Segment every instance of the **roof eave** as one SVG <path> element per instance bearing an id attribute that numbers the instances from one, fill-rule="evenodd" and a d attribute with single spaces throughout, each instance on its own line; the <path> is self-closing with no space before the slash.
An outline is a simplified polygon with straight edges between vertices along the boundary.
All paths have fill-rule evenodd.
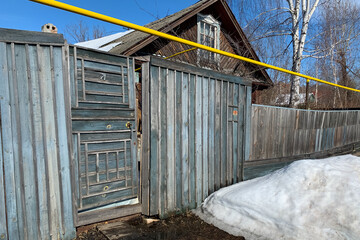
<path id="1" fill-rule="evenodd" d="M 203 2 L 205 3 L 194 10 L 189 12 L 184 15 L 180 16 L 177 20 L 168 25 L 164 28 L 157 30 L 166 33 L 173 29 L 175 27 L 179 25 L 192 17 L 196 14 L 200 12 L 205 9 L 219 0 L 210 0 L 205 2 Z M 135 44 L 131 47 L 129 48 L 125 51 L 121 53 L 125 55 L 130 56 L 149 44 L 160 37 L 157 36 L 151 35 L 145 39 L 139 44 Z"/>

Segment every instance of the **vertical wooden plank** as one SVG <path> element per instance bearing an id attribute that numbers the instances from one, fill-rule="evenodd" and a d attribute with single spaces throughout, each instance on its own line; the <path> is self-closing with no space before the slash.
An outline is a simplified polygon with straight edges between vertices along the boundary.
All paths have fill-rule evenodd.
<path id="1" fill-rule="evenodd" d="M 235 97 L 234 94 L 234 83 L 228 83 L 228 91 L 227 122 L 227 133 L 228 131 L 227 138 L 227 157 L 228 155 L 227 162 L 227 184 L 229 185 L 233 183 L 233 179 L 234 159 L 233 161 L 234 156 L 233 152 L 234 146 L 235 148 L 237 147 L 233 145 L 234 143 L 234 133 L 233 129 L 235 124 L 238 124 L 235 120 L 236 116 L 234 115 L 234 111 L 238 111 L 238 108 L 231 107 L 237 104 L 233 102 Z"/>
<path id="2" fill-rule="evenodd" d="M 8 239 L 7 226 L 5 198 L 5 192 L 4 175 L 5 175 L 3 167 L 4 165 L 3 157 L 2 138 L 2 130 L 1 132 L 2 127 L 1 120 L 0 123 L 0 203 L 2 207 L 0 209 L 0 239 Z M 1 104 L 0 106 L 0 120 L 1 118 Z"/>
<path id="3" fill-rule="evenodd" d="M 173 70 L 169 70 L 167 80 L 167 96 L 166 94 L 167 102 L 167 159 L 168 163 L 167 168 L 167 210 L 172 211 L 175 209 L 175 188 L 176 190 L 175 182 L 176 178 L 175 171 L 176 173 L 175 166 L 175 136 L 174 132 L 175 132 L 175 79 L 175 73 Z"/>
<path id="4" fill-rule="evenodd" d="M 296 138 L 297 130 L 297 110 L 289 109 L 290 113 L 289 120 L 290 125 L 288 133 L 287 132 L 289 144 L 288 145 L 287 152 L 286 156 L 293 156 L 294 152 L 294 143 Z"/>
<path id="5" fill-rule="evenodd" d="M 252 119 L 251 138 L 252 143 L 250 155 L 250 160 L 254 160 L 258 158 L 257 157 L 258 151 L 257 152 L 258 146 L 258 128 L 259 120 L 258 116 L 259 112 L 259 106 L 253 105 L 252 108 Z M 241 85 L 239 91 L 243 88 Z M 239 112 L 240 114 L 240 111 Z"/>
<path id="6" fill-rule="evenodd" d="M 60 215 L 58 206 L 60 206 L 59 185 L 59 179 L 57 161 L 57 148 L 56 146 L 57 142 L 55 128 L 55 119 L 54 98 L 52 88 L 53 90 L 53 78 L 54 74 L 52 71 L 52 67 L 49 63 L 51 62 L 51 55 L 49 47 L 41 47 L 41 54 L 39 54 L 39 64 L 42 68 L 40 80 L 41 102 L 42 109 L 43 135 L 43 140 L 45 144 L 45 152 L 46 166 L 48 189 L 48 198 L 49 210 L 48 208 L 49 216 L 50 233 L 53 237 L 58 234 L 57 230 L 59 225 Z"/>
<path id="7" fill-rule="evenodd" d="M 128 58 L 127 60 L 128 62 L 128 93 L 129 107 L 133 109 L 137 108 L 136 107 L 135 101 L 136 97 L 135 94 L 135 81 L 134 64 L 135 64 L 133 59 L 132 58 Z"/>
<path id="8" fill-rule="evenodd" d="M 13 186 L 11 182 L 9 182 L 9 186 L 5 186 L 6 175 L 4 170 L 4 166 L 8 164 L 5 163 L 5 158 L 9 156 L 9 150 L 5 151 L 4 145 L 5 146 L 9 144 L 3 143 L 2 136 L 8 136 L 4 134 L 8 131 L 3 127 L 3 124 L 8 123 L 9 115 L 10 111 L 9 107 L 9 103 L 8 72 L 7 74 L 8 68 L 6 56 L 6 44 L 0 41 L 0 52 L 3 54 L 0 54 L 0 79 L 3 79 L 0 82 L 0 205 L 2 206 L 0 209 L 0 239 L 11 239 L 7 228 L 11 226 L 11 222 L 8 225 L 6 216 L 7 212 L 11 213 L 12 209 L 11 208 L 12 206 L 5 208 L 6 204 L 5 191 Z M 8 129 L 12 125 L 7 125 L 6 125 Z M 7 141 L 11 141 L 11 135 Z M 14 195 L 9 190 L 10 195 Z M 9 169 L 6 170 L 9 172 Z"/>
<path id="9" fill-rule="evenodd" d="M 280 157 L 281 157 L 280 153 L 280 149 L 283 144 L 283 142 L 281 142 L 282 136 L 282 131 L 283 129 L 281 124 L 283 121 L 282 115 L 283 111 L 281 108 L 279 108 L 277 109 L 276 120 L 276 131 L 275 129 L 276 135 L 276 145 L 273 153 L 275 158 Z"/>
<path id="10" fill-rule="evenodd" d="M 220 139 L 221 129 L 220 125 L 221 125 L 220 119 L 221 109 L 221 81 L 217 80 L 215 80 L 216 84 L 215 85 L 215 118 L 214 127 L 215 125 L 214 131 L 215 133 L 213 138 L 217 140 L 214 147 L 215 151 L 214 157 L 215 155 L 214 162 L 214 191 L 217 191 L 220 187 L 221 178 L 220 171 L 220 166 L 221 150 L 220 145 L 221 145 L 218 140 Z"/>
<path id="11" fill-rule="evenodd" d="M 122 91 L 122 95 L 125 96 L 125 73 L 124 66 L 121 66 L 121 75 Z M 123 97 L 122 100 L 123 103 L 125 103 L 125 97 Z M 127 66 L 128 68 L 129 70 L 129 66 Z M 129 101 L 131 102 L 130 99 Z"/>
<path id="12" fill-rule="evenodd" d="M 4 177 L 6 196 L 6 208 L 8 223 L 7 221 L 8 235 L 8 239 L 21 239 L 19 226 L 19 222 L 17 214 L 18 203 L 16 200 L 16 189 L 17 187 L 15 179 L 15 169 L 16 147 L 14 144 L 16 141 L 15 137 L 17 133 L 16 130 L 16 122 L 13 121 L 13 111 L 17 111 L 14 109 L 13 90 L 13 73 L 12 75 L 13 64 L 10 44 L 0 43 L 0 49 L 2 54 L 0 54 L 1 64 L 1 68 L 0 68 L 2 80 L 0 83 L 0 95 L 3 99 L 1 101 L 1 117 L 2 125 L 7 127 L 2 128 L 2 137 L 7 140 L 3 142 L 3 152 L 4 170 L 5 168 Z"/>
<path id="13" fill-rule="evenodd" d="M 274 119 L 274 109 L 272 108 L 267 108 L 266 123 L 266 135 L 265 135 L 267 140 L 269 139 L 273 139 Z M 271 157 L 270 155 L 272 151 L 273 143 L 273 141 L 266 141 L 265 146 L 265 153 L 264 155 L 265 159 L 269 159 Z"/>
<path id="14" fill-rule="evenodd" d="M 227 120 L 228 116 L 227 112 L 228 108 L 228 89 L 227 85 L 228 83 L 224 81 L 222 81 L 221 104 L 221 136 L 220 140 L 221 148 L 221 187 L 225 187 L 227 184 L 226 180 L 227 174 L 227 160 L 228 162 L 227 153 L 227 143 L 228 145 L 227 138 Z"/>
<path id="15" fill-rule="evenodd" d="M 189 206 L 189 168 L 188 164 L 189 160 L 189 108 L 189 77 L 188 73 L 182 73 L 182 87 L 181 85 L 182 91 L 181 97 L 182 117 L 181 123 L 182 133 L 182 155 L 181 153 L 182 159 L 182 184 L 183 194 L 182 203 L 185 208 Z"/>
<path id="16" fill-rule="evenodd" d="M 245 120 L 246 98 L 246 87 L 239 84 L 237 88 L 238 96 L 237 105 L 238 103 L 238 110 L 239 108 L 237 119 L 238 123 L 237 125 L 237 129 L 233 129 L 236 131 L 237 141 L 237 147 L 235 163 L 234 176 L 235 181 L 238 182 L 243 180 L 244 176 L 244 171 L 245 151 L 245 147 L 246 147 L 244 143 L 245 135 Z M 235 158 L 235 154 L 234 153 L 234 158 Z"/>
<path id="17" fill-rule="evenodd" d="M 348 124 L 348 119 L 349 117 L 347 112 L 344 112 L 344 127 L 343 125 L 344 129 L 343 133 L 342 142 L 343 144 L 347 142 L 348 131 L 348 127 L 347 122 Z"/>
<path id="18" fill-rule="evenodd" d="M 56 129 L 57 115 L 55 106 L 56 106 L 56 97 L 54 92 L 55 84 L 55 73 L 54 64 L 53 47 L 51 46 L 49 47 L 44 47 L 44 62 L 42 62 L 44 68 L 46 72 L 46 83 L 43 82 L 44 86 L 44 99 L 43 106 L 46 113 L 44 116 L 45 129 L 47 138 L 46 148 L 47 146 L 47 154 L 49 178 L 50 208 L 50 215 L 52 220 L 52 224 L 51 233 L 54 236 L 58 234 L 60 230 L 61 224 L 61 203 L 61 188 L 59 166 L 59 159 L 58 142 Z"/>
<path id="19" fill-rule="evenodd" d="M 159 156 L 159 145 L 158 147 L 159 139 L 159 79 L 159 67 L 151 66 L 150 69 L 151 78 L 150 87 L 150 100 L 151 104 L 150 115 L 151 128 L 150 137 L 150 214 L 152 215 L 159 214 L 159 168 L 158 164 Z"/>
<path id="20" fill-rule="evenodd" d="M 283 144 L 282 149 L 282 157 L 285 157 L 287 153 L 288 139 L 289 133 L 291 132 L 289 128 L 290 128 L 290 111 L 286 110 L 288 109 L 283 109 L 283 116 L 282 114 L 284 124 L 283 127 L 283 135 L 282 140 Z"/>
<path id="21" fill-rule="evenodd" d="M 360 113 L 358 110 L 355 115 L 356 116 L 354 122 L 355 125 L 356 141 L 359 141 L 360 140 L 359 129 L 359 125 Z"/>
<path id="22" fill-rule="evenodd" d="M 11 114 L 12 122 L 13 122 L 12 127 L 13 127 L 12 131 L 15 137 L 13 139 L 14 166 L 14 170 L 15 186 L 16 186 L 15 190 L 16 198 L 13 199 L 12 200 L 16 199 L 17 205 L 17 209 L 16 209 L 18 217 L 17 219 L 18 223 L 18 229 L 17 229 L 20 239 L 24 239 L 27 238 L 24 231 L 25 227 L 25 217 L 26 219 L 24 202 L 22 193 L 24 192 L 23 187 L 24 184 L 20 167 L 22 159 L 21 158 L 21 141 L 20 134 L 21 130 L 20 127 L 19 106 L 18 97 L 19 99 L 18 90 L 18 83 L 16 66 L 16 62 L 15 55 L 16 57 L 15 48 L 15 44 L 11 43 L 9 51 L 8 61 L 11 62 L 11 67 L 9 75 L 13 76 L 10 83 L 11 101 L 11 106 L 12 110 Z"/>
<path id="23" fill-rule="evenodd" d="M 131 139 L 129 149 L 130 147 L 130 157 L 131 175 L 131 183 L 133 191 L 133 195 L 140 196 L 140 190 L 138 186 L 139 180 L 139 176 L 138 161 L 139 161 L 137 153 L 138 148 L 137 133 L 138 119 L 135 117 L 135 125 L 131 130 Z M 133 58 L 127 58 L 128 83 L 128 89 L 127 93 L 128 95 L 129 107 L 134 110 L 134 116 L 136 116 L 138 111 L 136 102 L 135 81 L 135 62 Z M 125 67 L 121 66 L 121 70 L 122 78 L 121 82 L 124 83 L 124 68 Z M 123 101 L 124 103 L 126 94 L 124 89 L 124 85 L 122 87 Z"/>
<path id="24" fill-rule="evenodd" d="M 56 83 L 63 84 L 62 73 L 62 56 L 61 48 L 50 46 L 50 58 L 52 86 L 52 93 L 54 114 L 55 122 L 54 126 L 55 136 L 56 141 L 55 145 L 57 155 L 56 156 L 56 164 L 58 175 L 58 181 L 59 185 L 56 186 L 58 191 L 59 199 L 58 203 L 59 213 L 59 225 L 57 226 L 58 236 L 64 236 L 65 232 L 64 205 L 62 179 L 62 172 L 60 166 L 61 166 L 60 151 L 60 145 L 64 144 L 59 142 L 59 133 L 63 136 L 65 135 L 65 144 L 67 142 L 66 135 L 67 131 L 66 130 L 66 120 L 64 120 L 65 127 L 59 132 L 58 124 L 60 123 L 58 114 L 65 116 L 65 112 L 60 110 L 64 109 L 59 109 L 58 105 L 59 98 L 64 99 L 64 92 L 58 95 L 56 93 L 57 89 L 56 88 Z M 58 86 L 63 90 L 63 85 L 62 87 Z M 67 189 L 71 192 L 71 188 Z"/>
<path id="25" fill-rule="evenodd" d="M 176 184 L 175 182 L 176 188 L 176 206 L 178 210 L 182 210 L 182 197 L 183 193 L 182 184 L 182 147 L 180 143 L 182 143 L 182 108 L 181 104 L 182 94 L 182 72 L 176 71 L 175 76 L 176 80 L 175 91 L 176 100 L 175 105 L 176 103 L 175 110 L 176 111 L 175 118 L 176 127 L 175 130 L 175 137 L 176 135 L 175 143 L 177 143 L 175 147 L 176 163 Z"/>
<path id="26" fill-rule="evenodd" d="M 37 180 L 37 185 L 38 207 L 41 211 L 39 215 L 39 225 L 40 237 L 43 239 L 47 237 L 49 232 L 49 220 L 47 212 L 48 212 L 48 203 L 47 199 L 48 191 L 47 184 L 48 186 L 45 156 L 44 147 L 43 125 L 42 121 L 43 117 L 42 115 L 43 113 L 40 88 L 40 77 L 39 75 L 43 68 L 39 64 L 38 60 L 39 54 L 38 50 L 41 47 L 29 46 L 29 59 L 31 79 L 32 93 L 33 111 L 33 139 L 35 151 L 35 157 L 36 161 L 35 168 L 37 171 L 36 182 Z"/>
<path id="27" fill-rule="evenodd" d="M 257 146 L 256 157 L 257 155 L 256 159 L 262 159 L 263 157 L 263 153 L 264 139 L 266 139 L 264 132 L 266 129 L 264 125 L 265 117 L 265 108 L 259 108 L 258 111 L 258 119 L 257 123 L 258 135 L 259 136 Z M 244 93 L 246 96 L 246 89 L 244 89 Z M 245 100 L 245 105 L 243 106 L 246 106 L 246 102 Z M 244 129 L 245 127 L 245 121 L 244 123 Z M 244 109 L 244 113 L 245 115 L 245 111 Z M 244 145 L 244 149 L 245 151 L 245 147 Z"/>
<path id="28" fill-rule="evenodd" d="M 74 45 L 73 51 L 74 61 L 74 86 L 75 102 L 75 107 L 78 107 L 79 105 L 79 98 L 78 93 L 79 95 L 78 86 L 78 66 L 77 49 Z"/>
<path id="29" fill-rule="evenodd" d="M 311 113 L 309 117 L 310 117 L 310 120 L 309 121 L 311 122 L 310 135 L 311 140 L 309 144 L 308 151 L 311 152 L 315 152 L 315 134 L 316 132 L 315 127 L 316 111 L 311 111 Z"/>
<path id="30" fill-rule="evenodd" d="M 293 156 L 297 154 L 297 150 L 299 149 L 299 132 L 300 134 L 299 127 L 299 121 L 300 123 L 299 114 L 300 116 L 299 110 L 295 109 L 297 110 L 293 110 L 295 113 L 295 126 L 293 136 L 293 143 L 291 149 L 290 155 L 288 156 Z"/>
<path id="31" fill-rule="evenodd" d="M 321 126 L 321 138 L 320 136 L 321 142 L 320 147 L 320 151 L 322 151 L 326 149 L 326 138 L 327 132 L 326 128 L 327 116 L 327 112 L 323 112 L 323 118 Z"/>
<path id="32" fill-rule="evenodd" d="M 82 98 L 80 99 L 85 100 L 86 100 L 86 95 L 85 80 L 85 71 L 84 60 L 82 57 L 81 62 L 81 78 L 82 94 Z"/>
<path id="33" fill-rule="evenodd" d="M 209 97 L 208 95 L 209 103 L 209 111 L 208 116 L 209 114 L 209 121 L 208 125 L 209 133 L 208 131 L 209 136 L 208 145 L 208 166 L 209 170 L 208 171 L 209 177 L 208 181 L 209 194 L 213 192 L 214 192 L 215 178 L 215 174 L 216 168 L 215 170 L 214 165 L 216 160 L 215 155 L 215 88 L 216 80 L 214 79 L 210 79 L 209 82 Z"/>
<path id="34" fill-rule="evenodd" d="M 324 112 L 320 112 L 317 114 L 316 123 L 317 132 L 316 135 L 317 133 L 316 142 L 316 151 L 320 151 L 321 147 L 321 142 L 322 128 L 323 116 Z"/>
<path id="35" fill-rule="evenodd" d="M 195 114 L 196 112 L 195 119 L 195 141 L 196 147 L 195 145 L 196 157 L 196 207 L 200 206 L 202 202 L 202 180 L 203 166 L 202 162 L 203 158 L 202 159 L 203 153 L 202 137 L 203 131 L 202 124 L 202 77 L 197 75 L 196 80 L 196 93 L 195 95 L 196 99 Z"/>
<path id="36" fill-rule="evenodd" d="M 195 137 L 195 130 L 196 132 L 195 123 L 195 93 L 196 95 L 195 86 L 196 76 L 192 74 L 190 75 L 189 88 L 189 207 L 191 208 L 195 208 L 196 206 L 196 199 L 195 168 L 195 142 L 196 144 Z"/>
<path id="37" fill-rule="evenodd" d="M 71 113 L 72 101 L 72 95 L 71 82 L 75 80 L 73 79 L 74 73 L 71 69 L 73 66 L 73 62 L 70 61 L 74 59 L 70 55 L 71 50 L 68 44 L 65 42 L 63 57 L 63 73 L 66 77 L 64 80 L 65 104 L 66 106 L 65 110 L 67 130 L 67 135 L 68 141 L 67 143 L 69 151 L 69 158 L 70 176 L 72 196 L 71 195 L 72 201 L 72 219 L 73 229 L 69 230 L 71 231 L 75 237 L 76 233 L 76 230 L 74 226 L 77 222 L 78 204 L 76 196 L 77 196 L 77 180 L 75 176 L 76 165 L 73 156 L 72 127 Z"/>
<path id="38" fill-rule="evenodd" d="M 208 128 L 209 110 L 209 98 L 208 100 L 209 92 L 209 78 L 203 78 L 202 81 L 202 118 L 203 126 L 202 124 L 203 129 L 202 130 L 203 138 L 202 142 L 203 146 L 203 172 L 202 176 L 203 180 L 202 187 L 203 191 L 202 194 L 204 200 L 208 195 L 208 183 L 209 175 L 208 168 L 209 170 L 208 158 L 209 160 L 208 147 L 209 127 Z"/>
<path id="39" fill-rule="evenodd" d="M 75 47 L 69 47 L 69 45 L 67 45 L 67 55 L 68 69 L 67 67 L 68 72 L 69 84 L 70 82 L 69 89 L 69 96 L 71 96 L 70 103 L 71 103 L 71 107 L 76 107 L 76 92 L 75 94 L 76 86 L 76 65 L 75 67 L 76 59 L 74 58 L 75 54 Z M 69 55 L 72 53 L 72 56 Z"/>
<path id="40" fill-rule="evenodd" d="M 251 123 L 251 86 L 247 86 L 246 89 L 245 117 L 244 130 L 244 143 L 243 141 L 244 147 L 244 157 L 243 161 L 245 161 L 249 160 L 250 154 L 250 143 Z M 243 164 L 242 167 L 243 169 Z"/>
<path id="41" fill-rule="evenodd" d="M 160 172 L 159 185 L 160 212 L 161 215 L 164 215 L 167 202 L 166 200 L 167 192 L 166 193 L 167 187 L 167 165 L 168 161 L 167 156 L 167 116 L 166 112 L 167 106 L 167 85 L 166 87 L 167 79 L 167 69 L 163 68 L 160 68 L 159 76 L 159 125 L 159 163 L 160 167 L 159 168 Z"/>
<path id="42" fill-rule="evenodd" d="M 38 216 L 37 201 L 36 197 L 32 197 L 36 191 L 35 184 L 35 172 L 33 158 L 34 160 L 32 141 L 32 117 L 31 106 L 28 105 L 31 101 L 31 95 L 29 83 L 30 82 L 29 75 L 30 70 L 28 67 L 29 62 L 28 51 L 28 45 L 19 45 L 15 48 L 16 76 L 18 88 L 17 91 L 19 95 L 18 104 L 20 133 L 19 140 L 20 144 L 19 153 L 20 159 L 19 163 L 20 173 L 22 177 L 21 181 L 24 181 L 21 185 L 24 216 L 23 214 L 25 225 L 25 238 L 38 237 L 37 224 L 36 226 Z M 25 121 L 20 119 L 28 119 Z"/>
<path id="43" fill-rule="evenodd" d="M 54 61 L 53 65 L 55 73 L 54 74 L 54 85 L 56 104 L 55 108 L 56 110 L 58 147 L 58 164 L 60 175 L 60 183 L 62 215 L 62 225 L 63 230 L 62 235 L 63 238 L 68 238 L 74 235 L 73 208 L 71 178 L 71 172 L 70 157 L 71 155 L 68 143 L 70 137 L 67 130 L 70 128 L 67 117 L 69 117 L 66 109 L 70 109 L 69 103 L 64 99 L 67 97 L 66 78 L 66 72 L 63 71 L 66 69 L 65 55 L 65 51 L 64 47 L 54 47 Z"/>
<path id="44" fill-rule="evenodd" d="M 0 209 L 0 239 L 8 239 L 7 226 L 6 212 L 5 195 L 5 190 L 4 177 L 5 173 L 3 168 L 4 164 L 3 158 L 2 137 L 2 132 L 1 113 L 1 104 L 0 107 L 0 205 L 2 206 Z M 0 76 L 2 76 L 1 72 Z M 0 97 L 2 97 L 1 94 Z"/>
<path id="45" fill-rule="evenodd" d="M 150 145 L 150 135 L 151 127 L 150 122 L 151 124 L 150 113 L 150 71 L 149 62 L 147 62 L 142 64 L 142 151 L 141 174 L 141 180 L 142 194 L 141 198 L 142 206 L 142 213 L 146 215 L 150 215 Z"/>

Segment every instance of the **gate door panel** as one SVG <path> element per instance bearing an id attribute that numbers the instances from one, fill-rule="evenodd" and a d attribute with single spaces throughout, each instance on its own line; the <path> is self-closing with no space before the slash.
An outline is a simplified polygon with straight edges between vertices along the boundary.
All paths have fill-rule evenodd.
<path id="1" fill-rule="evenodd" d="M 138 191 L 138 176 L 136 152 L 135 106 L 134 77 L 133 59 L 98 52 L 74 47 L 70 49 L 70 70 L 72 113 L 72 125 L 75 166 L 75 174 L 78 188 L 78 212 L 84 211 L 116 203 L 120 203 L 126 200 L 133 200 L 128 202 L 137 203 Z"/>

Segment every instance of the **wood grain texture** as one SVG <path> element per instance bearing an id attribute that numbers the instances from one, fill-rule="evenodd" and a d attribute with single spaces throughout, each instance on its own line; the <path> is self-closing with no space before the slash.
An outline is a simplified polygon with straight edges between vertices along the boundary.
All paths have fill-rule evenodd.
<path id="1" fill-rule="evenodd" d="M 38 42 L 35 33 L 28 39 L 20 38 L 23 33 L 19 32 L 15 35 L 2 35 L 2 40 L 7 37 L 7 43 L 0 42 L 1 52 L 0 56 L 1 72 L 0 91 L 1 105 L 1 137 L 6 137 L 7 141 L 1 141 L 2 154 L 2 178 L 6 197 L 6 221 L 1 218 L 1 226 L 6 228 L 7 234 L 0 228 L 0 236 L 10 239 L 49 239 L 53 237 L 60 239 L 67 239 L 75 237 L 75 230 L 73 213 L 72 190 L 70 168 L 69 129 L 66 111 L 70 108 L 70 103 L 67 98 L 65 84 L 67 77 L 64 45 L 63 41 L 51 45 L 52 38 L 46 38 L 46 34 L 38 34 Z M 44 41 L 43 45 L 27 44 L 33 40 L 37 43 Z M 10 43 L 13 39 L 16 43 Z M 0 200 L 2 195 L 0 190 Z"/>
<path id="2" fill-rule="evenodd" d="M 242 144 L 245 138 L 246 121 L 250 121 L 244 112 L 250 109 L 250 96 L 251 88 L 241 84 L 238 80 L 229 81 L 228 76 L 216 75 L 209 78 L 203 69 L 197 69 L 193 72 L 194 66 L 188 67 L 184 65 L 152 58 L 150 64 L 149 95 L 150 129 L 147 148 L 151 151 L 149 178 L 150 192 L 149 190 L 150 208 L 145 214 L 150 215 L 158 214 L 162 217 L 192 209 L 200 205 L 208 195 L 223 186 L 227 186 L 242 179 L 245 148 Z M 229 129 L 233 129 L 228 137 Z"/>
<path id="3" fill-rule="evenodd" d="M 297 156 L 330 150 L 336 148 L 360 141 L 360 134 L 359 136 L 360 125 L 358 121 L 359 111 L 320 111 L 291 109 L 267 106 L 259 105 L 252 105 L 251 134 L 251 156 L 249 161 L 272 159 Z"/>
<path id="4" fill-rule="evenodd" d="M 150 78 L 149 63 L 142 63 L 142 74 L 143 78 L 142 87 L 142 99 L 143 103 L 142 119 L 143 119 L 142 130 L 143 135 L 142 138 L 142 153 L 141 172 L 142 204 L 142 213 L 146 215 L 150 215 L 150 135 Z"/>

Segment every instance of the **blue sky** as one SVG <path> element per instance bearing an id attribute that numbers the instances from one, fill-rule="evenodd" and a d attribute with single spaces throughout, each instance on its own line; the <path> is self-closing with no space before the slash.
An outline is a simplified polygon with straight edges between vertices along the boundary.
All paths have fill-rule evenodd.
<path id="1" fill-rule="evenodd" d="M 1 4 L 0 13 L 0 27 L 5 28 L 26 30 L 37 31 L 41 31 L 41 26 L 47 23 L 53 23 L 58 29 L 59 33 L 64 33 L 65 25 L 76 24 L 81 20 L 90 26 L 95 25 L 103 26 L 108 34 L 124 31 L 122 27 L 100 21 L 40 4 L 26 0 L 3 0 Z M 60 0 L 62 2 L 89 10 L 130 22 L 140 25 L 144 25 L 157 19 L 176 12 L 193 4 L 199 0 L 196 0 L 120 0 Z"/>

